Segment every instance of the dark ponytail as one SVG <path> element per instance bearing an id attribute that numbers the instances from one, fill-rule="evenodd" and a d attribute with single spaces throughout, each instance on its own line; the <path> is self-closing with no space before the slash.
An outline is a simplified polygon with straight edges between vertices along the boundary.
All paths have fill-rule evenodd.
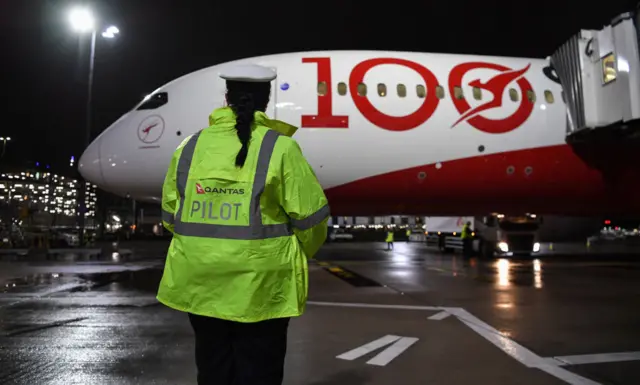
<path id="1" fill-rule="evenodd" d="M 251 127 L 254 120 L 255 111 L 265 111 L 269 100 L 270 88 L 270 83 L 256 83 L 232 81 L 227 81 L 227 101 L 236 116 L 236 126 L 237 134 L 242 146 L 236 157 L 235 163 L 237 167 L 243 167 L 247 158 L 250 140 L 252 131 Z"/>
<path id="2" fill-rule="evenodd" d="M 242 146 L 236 157 L 235 163 L 237 167 L 243 167 L 248 154 L 248 148 L 251 135 L 251 125 L 254 119 L 255 108 L 253 100 L 250 94 L 245 94 L 240 97 L 238 103 L 230 106 L 236 115 L 236 128 L 238 137 L 241 142 Z"/>

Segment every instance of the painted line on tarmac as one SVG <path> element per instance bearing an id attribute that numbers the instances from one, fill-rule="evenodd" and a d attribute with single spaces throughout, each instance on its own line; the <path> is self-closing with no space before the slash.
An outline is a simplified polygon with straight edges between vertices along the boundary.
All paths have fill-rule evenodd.
<path id="1" fill-rule="evenodd" d="M 387 345 L 388 347 L 367 362 L 368 365 L 385 366 L 391 362 L 419 340 L 418 338 L 412 337 L 404 337 L 392 335 L 387 335 L 385 336 L 349 351 L 340 355 L 336 356 L 336 358 L 351 361 L 366 355 Z"/>
<path id="2" fill-rule="evenodd" d="M 446 309 L 475 332 L 502 350 L 513 358 L 530 368 L 537 368 L 572 385 L 600 385 L 602 384 L 581 376 L 551 363 L 528 349 L 503 335 L 499 331 L 492 327 L 462 308 L 452 308 Z"/>
<path id="3" fill-rule="evenodd" d="M 336 358 L 346 360 L 354 360 L 371 352 L 395 342 L 403 337 L 392 335 L 387 335 L 385 336 L 373 341 L 359 347 L 337 356 Z"/>
<path id="4" fill-rule="evenodd" d="M 369 304 L 365 303 L 349 303 L 335 302 L 313 301 L 308 301 L 307 304 L 317 306 L 339 307 L 362 308 L 390 309 L 403 310 L 430 310 L 432 311 L 443 310 L 445 309 L 440 307 L 424 306 L 400 305 Z"/>
<path id="5" fill-rule="evenodd" d="M 348 283 L 353 286 L 358 287 L 381 287 L 381 284 L 373 280 L 348 269 L 336 265 L 326 264 L 326 263 L 321 265 L 323 269 L 338 278 Z"/>
<path id="6" fill-rule="evenodd" d="M 538 355 L 507 337 L 494 328 L 462 308 L 448 307 L 417 306 L 405 305 L 391 305 L 356 303 L 324 302 L 307 301 L 308 305 L 323 306 L 361 308 L 391 309 L 404 310 L 438 310 L 447 312 L 457 317 L 462 323 L 510 356 L 526 366 L 532 368 L 536 368 L 545 372 L 571 385 L 602 385 L 602 384 L 579 375 L 565 369 L 560 365 Z"/>
<path id="7" fill-rule="evenodd" d="M 385 366 L 396 358 L 419 340 L 418 338 L 410 337 L 402 337 L 394 343 L 389 347 L 368 361 L 367 360 L 367 364 L 372 365 L 381 366 Z"/>
<path id="8" fill-rule="evenodd" d="M 640 351 L 636 351 L 632 352 L 623 352 L 613 353 L 591 354 L 580 355 L 556 356 L 547 358 L 547 361 L 561 366 L 568 365 L 594 364 L 601 363 L 619 362 L 640 360 Z"/>
<path id="9" fill-rule="evenodd" d="M 444 311 L 437 313 L 427 318 L 430 320 L 435 320 L 439 321 L 449 317 L 452 314 L 447 311 Z"/>

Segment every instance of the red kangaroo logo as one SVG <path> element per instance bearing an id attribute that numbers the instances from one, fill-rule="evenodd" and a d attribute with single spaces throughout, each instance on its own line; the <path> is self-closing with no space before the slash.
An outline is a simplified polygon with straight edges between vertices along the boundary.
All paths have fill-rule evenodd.
<path id="1" fill-rule="evenodd" d="M 150 130 L 158 125 L 158 123 L 155 123 L 142 130 L 142 132 L 145 134 L 149 134 Z"/>
<path id="2" fill-rule="evenodd" d="M 469 86 L 486 90 L 493 94 L 493 100 L 469 110 L 460 117 L 453 126 L 457 125 L 460 122 L 478 114 L 483 111 L 502 106 L 503 96 L 506 88 L 511 82 L 519 79 L 529 69 L 530 64 L 520 70 L 514 70 L 501 73 L 488 80 L 486 83 L 482 83 L 479 79 L 474 80 L 469 83 Z"/>
<path id="3" fill-rule="evenodd" d="M 469 82 L 469 86 L 484 89 L 493 95 L 491 100 L 472 109 L 465 99 L 453 99 L 454 104 L 461 116 L 452 127 L 464 121 L 479 130 L 488 133 L 505 133 L 516 129 L 526 121 L 533 110 L 534 103 L 528 100 L 527 92 L 532 90 L 531 85 L 523 75 L 530 69 L 531 63 L 519 70 L 514 70 L 501 65 L 490 63 L 475 62 L 461 64 L 452 69 L 449 80 L 450 93 L 454 94 L 454 87 L 462 85 L 462 78 L 469 70 L 484 68 L 502 71 L 484 83 L 477 79 Z M 501 107 L 504 93 L 508 85 L 515 81 L 521 92 L 521 101 L 517 110 L 509 117 L 495 120 L 486 118 L 480 115 L 484 111 Z"/>

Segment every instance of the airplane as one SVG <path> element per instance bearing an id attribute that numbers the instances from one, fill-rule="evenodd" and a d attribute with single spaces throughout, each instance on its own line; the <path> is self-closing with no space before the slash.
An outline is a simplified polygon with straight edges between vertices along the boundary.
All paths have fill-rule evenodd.
<path id="1" fill-rule="evenodd" d="M 545 59 L 385 51 L 319 51 L 269 55 L 219 64 L 190 73 L 161 86 L 105 130 L 88 147 L 79 161 L 79 170 L 85 179 L 109 192 L 147 202 L 160 202 L 162 183 L 174 150 L 188 136 L 208 126 L 208 116 L 214 109 L 225 105 L 225 85 L 218 73 L 226 66 L 251 63 L 274 68 L 279 76 L 272 82 L 272 97 L 266 113 L 271 117 L 299 127 L 295 137 L 325 190 L 330 203 L 332 215 L 345 216 L 368 215 L 484 215 L 488 213 L 536 213 L 540 215 L 606 216 L 640 214 L 640 200 L 634 199 L 640 185 L 637 168 L 632 165 L 618 165 L 623 177 L 611 179 L 586 164 L 565 141 L 567 115 L 560 84 Z"/>

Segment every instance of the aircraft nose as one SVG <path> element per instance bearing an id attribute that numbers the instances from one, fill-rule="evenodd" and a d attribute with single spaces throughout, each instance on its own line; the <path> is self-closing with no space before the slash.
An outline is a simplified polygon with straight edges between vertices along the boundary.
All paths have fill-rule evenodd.
<path id="1" fill-rule="evenodd" d="M 104 180 L 100 158 L 100 142 L 101 138 L 98 138 L 91 143 L 83 153 L 80 158 L 78 167 L 80 173 L 85 180 L 97 185 L 104 185 Z"/>

